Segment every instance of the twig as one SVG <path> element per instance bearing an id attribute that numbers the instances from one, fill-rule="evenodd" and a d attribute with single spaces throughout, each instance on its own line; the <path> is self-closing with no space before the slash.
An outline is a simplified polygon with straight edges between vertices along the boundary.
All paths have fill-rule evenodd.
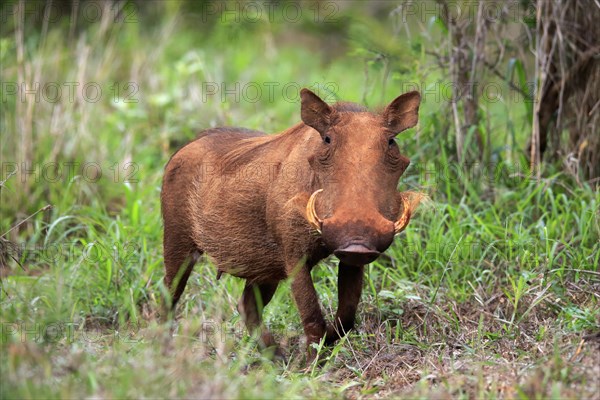
<path id="1" fill-rule="evenodd" d="M 13 172 L 12 170 L 4 180 L 0 182 L 0 192 L 3 186 L 4 188 L 4 185 L 11 177 L 17 173 L 15 169 Z"/>
<path id="2" fill-rule="evenodd" d="M 560 270 L 571 271 L 576 272 L 594 274 L 592 275 L 600 276 L 600 272 L 595 271 L 578 269 L 568 268 L 562 268 L 558 269 L 554 269 L 549 272 L 555 272 Z"/>
<path id="3" fill-rule="evenodd" d="M 533 100 L 533 97 L 528 93 L 510 80 L 505 77 L 495 66 L 486 60 L 484 60 L 484 64 L 493 74 L 497 76 L 503 80 L 514 90 L 518 92 L 529 101 Z"/>
<path id="4" fill-rule="evenodd" d="M 543 66 L 541 45 L 547 41 L 547 24 L 542 24 L 542 7 L 538 6 L 536 12 L 536 31 L 537 33 L 535 41 L 536 58 L 535 65 L 535 78 L 537 85 L 535 89 L 534 105 L 532 127 L 531 141 L 530 158 L 530 171 L 535 171 L 538 183 L 541 179 L 540 162 L 540 124 L 539 115 L 543 88 L 546 80 L 545 66 Z M 539 34 L 543 26 L 543 34 Z"/>
<path id="5" fill-rule="evenodd" d="M 23 220 L 17 224 L 12 227 L 7 231 L 4 234 L 0 235 L 0 238 L 4 237 L 10 232 L 24 223 L 36 215 L 41 212 L 45 212 L 53 207 L 52 205 L 48 204 Z"/>

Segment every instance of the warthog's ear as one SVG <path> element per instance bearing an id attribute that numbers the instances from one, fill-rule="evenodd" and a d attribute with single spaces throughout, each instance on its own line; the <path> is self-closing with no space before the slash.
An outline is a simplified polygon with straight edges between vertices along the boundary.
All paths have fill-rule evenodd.
<path id="1" fill-rule="evenodd" d="M 393 100 L 385 109 L 382 115 L 385 127 L 395 133 L 399 133 L 409 128 L 416 126 L 418 119 L 418 111 L 421 99 L 420 93 L 416 91 L 412 91 L 402 95 Z"/>
<path id="2" fill-rule="evenodd" d="M 301 101 L 301 117 L 303 122 L 307 125 L 317 130 L 322 136 L 333 122 L 333 117 L 336 111 L 310 90 L 304 88 L 300 91 Z"/>

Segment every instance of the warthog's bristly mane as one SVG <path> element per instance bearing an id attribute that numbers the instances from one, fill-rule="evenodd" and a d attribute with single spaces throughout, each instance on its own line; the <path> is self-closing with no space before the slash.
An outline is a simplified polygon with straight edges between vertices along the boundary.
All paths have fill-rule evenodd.
<path id="1" fill-rule="evenodd" d="M 357 113 L 368 112 L 369 110 L 364 106 L 355 103 L 349 102 L 339 102 L 332 105 L 332 106 L 336 111 L 340 112 Z"/>
<path id="2" fill-rule="evenodd" d="M 284 141 L 290 141 L 290 146 L 292 146 L 295 139 L 301 132 L 311 128 L 301 122 L 276 135 L 262 135 L 240 140 L 238 146 L 223 157 L 223 167 L 235 168 L 235 165 L 244 164 L 252 160 L 255 156 L 259 154 L 261 149 L 277 143 L 278 146 L 282 146 Z M 369 111 L 366 107 L 352 102 L 337 102 L 331 106 L 339 113 L 364 113 Z"/>

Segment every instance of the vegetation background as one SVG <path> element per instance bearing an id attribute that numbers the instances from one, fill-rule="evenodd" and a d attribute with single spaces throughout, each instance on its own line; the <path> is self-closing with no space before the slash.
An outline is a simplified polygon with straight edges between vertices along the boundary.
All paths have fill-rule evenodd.
<path id="1" fill-rule="evenodd" d="M 600 265 L 599 182 L 600 6 L 594 1 L 371 1 L 166 1 L 5 1 L 0 7 L 1 120 L 0 235 L 1 398 L 161 397 L 272 398 L 287 397 L 600 398 Z M 292 362 L 283 366 L 264 362 L 234 311 L 243 283 L 227 275 L 218 282 L 208 259 L 196 266 L 178 310 L 178 322 L 172 327 L 159 321 L 163 271 L 159 193 L 163 167 L 172 153 L 206 127 L 234 125 L 276 133 L 299 121 L 299 88 L 309 87 L 329 101 L 348 100 L 378 108 L 405 91 L 419 89 L 423 96 L 419 126 L 399 136 L 398 143 L 412 162 L 398 189 L 426 191 L 431 198 L 383 258 L 369 265 L 356 330 L 332 349 L 319 349 L 324 365 L 302 369 L 301 325 L 287 285 L 281 286 L 266 311 L 266 321 L 287 350 Z M 313 273 L 324 309 L 331 319 L 336 301 L 336 262 L 331 258 Z"/>

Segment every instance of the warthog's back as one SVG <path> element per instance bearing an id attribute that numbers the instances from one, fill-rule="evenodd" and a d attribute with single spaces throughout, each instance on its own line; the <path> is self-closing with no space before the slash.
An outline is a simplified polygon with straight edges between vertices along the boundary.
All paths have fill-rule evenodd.
<path id="1" fill-rule="evenodd" d="M 163 184 L 163 217 L 165 221 L 165 237 L 170 231 L 187 234 L 182 239 L 182 249 L 192 244 L 203 251 L 212 259 L 221 271 L 252 280 L 278 280 L 285 277 L 284 265 L 279 248 L 269 233 L 266 218 L 266 197 L 270 182 L 267 171 L 260 171 L 261 167 L 268 166 L 269 162 L 264 156 L 238 163 L 229 160 L 242 147 L 257 147 L 273 138 L 257 131 L 235 128 L 218 128 L 203 132 L 198 139 L 185 146 L 174 155 L 166 166 Z"/>

